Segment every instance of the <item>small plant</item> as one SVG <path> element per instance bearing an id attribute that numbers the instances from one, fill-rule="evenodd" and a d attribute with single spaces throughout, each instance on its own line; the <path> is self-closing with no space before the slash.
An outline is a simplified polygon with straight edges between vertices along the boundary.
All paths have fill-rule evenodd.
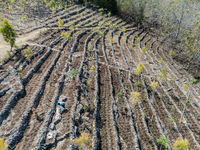
<path id="1" fill-rule="evenodd" d="M 96 68 L 93 64 L 92 67 L 90 68 L 94 73 L 96 69 Z"/>
<path id="2" fill-rule="evenodd" d="M 135 72 L 138 76 L 139 75 L 142 74 L 145 70 L 145 69 L 144 65 L 140 62 L 139 62 L 138 66 Z"/>
<path id="3" fill-rule="evenodd" d="M 144 54 L 146 53 L 146 47 L 142 47 L 142 49 L 141 53 Z"/>
<path id="4" fill-rule="evenodd" d="M 78 146 L 79 150 L 87 150 L 91 149 L 92 145 L 92 140 L 89 134 L 89 133 L 82 132 L 80 137 L 73 140 L 73 144 L 76 146 Z"/>
<path id="5" fill-rule="evenodd" d="M 164 62 L 164 60 L 162 59 L 160 59 L 159 62 L 160 63 Z"/>
<path id="6" fill-rule="evenodd" d="M 190 99 L 189 96 L 190 98 L 191 90 L 189 86 L 189 83 L 186 84 L 184 84 L 183 87 L 184 90 L 189 90 L 189 92 L 187 93 L 189 93 L 187 97 L 187 99 L 184 103 L 184 108 L 182 113 L 180 121 L 181 120 L 182 120 L 184 116 L 185 111 Z"/>
<path id="7" fill-rule="evenodd" d="M 30 48 L 28 48 L 24 50 L 25 56 L 28 61 L 32 56 L 33 53 Z"/>
<path id="8" fill-rule="evenodd" d="M 158 80 L 163 80 L 167 81 L 167 68 L 165 68 L 167 67 L 163 68 L 161 72 L 158 76 Z"/>
<path id="9" fill-rule="evenodd" d="M 60 29 L 63 25 L 63 22 L 59 17 L 58 20 L 58 25 Z"/>
<path id="10" fill-rule="evenodd" d="M 127 38 L 128 37 L 124 34 L 122 37 L 123 40 L 126 40 Z"/>
<path id="11" fill-rule="evenodd" d="M 163 145 L 166 149 L 169 145 L 169 138 L 165 138 L 164 136 L 160 136 L 160 138 L 156 139 L 158 143 L 162 144 L 161 145 L 160 150 L 161 150 L 161 149 Z"/>
<path id="12" fill-rule="evenodd" d="M 173 59 L 174 58 L 176 57 L 176 54 L 172 49 L 169 53 L 170 57 L 171 55 Z"/>
<path id="13" fill-rule="evenodd" d="M 137 46 L 135 44 L 131 44 L 131 47 L 135 48 Z"/>
<path id="14" fill-rule="evenodd" d="M 184 140 L 180 138 L 178 138 L 175 142 L 173 146 L 175 150 L 187 150 L 189 147 L 189 141 L 185 138 Z"/>
<path id="15" fill-rule="evenodd" d="M 126 28 L 124 27 L 122 27 L 122 31 L 125 32 L 126 30 Z"/>
<path id="16" fill-rule="evenodd" d="M 121 99 L 123 95 L 120 91 L 118 94 L 117 94 L 119 99 Z"/>
<path id="17" fill-rule="evenodd" d="M 32 107 L 32 111 L 34 115 L 35 119 L 37 119 L 39 122 L 41 120 L 40 115 L 39 117 L 37 109 L 33 108 Z"/>
<path id="18" fill-rule="evenodd" d="M 69 40 L 71 40 L 71 33 L 69 32 L 64 32 L 66 33 L 62 32 L 61 35 L 61 37 L 66 38 Z"/>
<path id="19" fill-rule="evenodd" d="M 117 108 L 120 110 L 122 110 L 123 106 L 121 105 Z"/>
<path id="20" fill-rule="evenodd" d="M 88 46 L 88 50 L 91 51 L 92 49 L 92 47 L 90 46 Z"/>
<path id="21" fill-rule="evenodd" d="M 109 12 L 108 15 L 108 17 L 111 17 L 111 12 Z"/>
<path id="22" fill-rule="evenodd" d="M 192 78 L 188 81 L 191 83 L 196 84 L 198 83 L 198 80 L 194 78 Z"/>
<path id="23" fill-rule="evenodd" d="M 27 15 L 22 14 L 22 19 L 24 20 L 28 20 L 28 19 Z"/>
<path id="24" fill-rule="evenodd" d="M 129 100 L 132 104 L 133 105 L 140 101 L 141 99 L 141 94 L 138 92 L 131 92 Z"/>
<path id="25" fill-rule="evenodd" d="M 136 39 L 137 42 L 141 40 L 140 39 L 138 36 Z"/>
<path id="26" fill-rule="evenodd" d="M 4 140 L 0 138 L 0 150 L 8 150 L 8 145 L 4 143 Z"/>
<path id="27" fill-rule="evenodd" d="M 98 30 L 98 32 L 101 36 L 102 38 L 104 36 L 104 32 L 100 30 Z"/>
<path id="28" fill-rule="evenodd" d="M 70 79 L 75 81 L 75 76 L 76 76 L 81 73 L 77 70 L 72 70 L 68 72 L 67 77 L 67 78 L 71 78 Z"/>
<path id="29" fill-rule="evenodd" d="M 84 112 L 89 112 L 90 108 L 88 105 L 84 105 Z"/>
<path id="30" fill-rule="evenodd" d="M 90 80 L 92 79 L 88 80 L 88 85 L 91 86 L 92 84 L 92 80 Z"/>
<path id="31" fill-rule="evenodd" d="M 143 84 L 141 80 L 139 80 L 139 81 L 134 83 L 134 85 L 140 87 L 138 86 L 143 86 Z"/>
<path id="32" fill-rule="evenodd" d="M 155 94 L 156 89 L 159 87 L 159 86 L 158 82 L 153 81 L 150 85 L 151 86 L 153 90 L 152 98 L 152 100 Z"/>
<path id="33" fill-rule="evenodd" d="M 19 74 L 20 80 L 23 80 L 24 78 L 22 74 L 22 72 L 17 73 Z"/>
<path id="34" fill-rule="evenodd" d="M 70 22 L 71 27 L 74 31 L 75 29 L 75 23 L 74 22 Z"/>
<path id="35" fill-rule="evenodd" d="M 169 122 L 174 123 L 174 120 L 172 119 L 169 120 L 171 121 Z"/>

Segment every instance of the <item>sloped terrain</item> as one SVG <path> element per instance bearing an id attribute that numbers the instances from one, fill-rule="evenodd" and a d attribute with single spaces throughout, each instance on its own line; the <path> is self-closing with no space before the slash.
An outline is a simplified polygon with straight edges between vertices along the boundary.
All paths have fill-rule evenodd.
<path id="1" fill-rule="evenodd" d="M 184 102 L 188 94 L 182 87 L 191 76 L 164 51 L 162 49 L 162 45 L 148 32 L 120 19 L 115 16 L 108 17 L 107 12 L 100 13 L 97 9 L 74 4 L 70 6 L 65 10 L 59 12 L 47 20 L 43 20 L 41 26 L 47 26 L 51 28 L 36 39 L 34 39 L 17 51 L 12 58 L 7 59 L 1 64 L 0 77 L 0 138 L 5 139 L 5 142 L 9 144 L 9 149 L 25 150 L 32 149 L 48 149 L 57 150 L 74 148 L 72 141 L 83 132 L 89 133 L 92 138 L 92 145 L 93 149 L 100 149 L 104 150 L 115 149 L 149 150 L 160 149 L 161 145 L 155 140 L 161 136 L 169 137 L 170 142 L 169 150 L 178 137 L 185 138 L 189 140 L 191 150 L 196 150 L 200 149 L 200 122 L 199 84 L 190 87 L 193 91 L 190 97 L 190 102 L 186 109 L 184 117 L 184 121 L 180 122 L 181 115 L 184 108 Z M 56 122 L 56 110 L 59 102 L 63 97 L 67 107 L 63 112 L 61 117 Z M 142 96 L 141 101 L 133 105 L 129 102 L 130 93 L 138 91 Z M 157 81 L 156 77 L 165 66 L 168 71 L 168 81 Z M 72 83 L 66 75 L 72 70 L 78 70 L 80 73 L 76 77 L 76 84 Z M 146 69 L 142 76 L 135 75 L 135 71 L 139 62 L 143 63 Z M 152 98 L 153 90 L 150 85 L 152 81 L 156 81 L 160 84 Z M 26 60 L 24 50 L 30 48 L 33 54 L 30 60 Z M 61 33 L 68 31 L 72 35 L 71 40 L 61 37 Z M 53 138 L 50 140 L 46 139 L 48 131 L 53 133 Z M 64 23 L 60 29 L 58 26 L 58 16 Z M 37 120 L 33 112 L 34 107 L 41 119 Z M 109 26 L 110 21 L 117 26 L 114 29 Z M 147 48 L 146 54 L 142 54 L 141 51 L 143 47 Z M 71 29 L 71 22 L 75 23 L 75 30 Z M 25 32 L 30 32 L 34 30 L 34 27 L 25 30 Z M 98 33 L 104 32 L 103 36 Z M 123 32 L 122 28 L 127 28 Z M 86 105 L 89 109 L 85 109 Z"/>

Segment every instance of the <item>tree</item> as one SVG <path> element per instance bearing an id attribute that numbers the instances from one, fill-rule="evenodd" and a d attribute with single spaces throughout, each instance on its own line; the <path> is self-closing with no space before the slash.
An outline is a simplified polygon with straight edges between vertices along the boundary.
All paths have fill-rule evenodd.
<path id="1" fill-rule="evenodd" d="M 12 48 L 15 46 L 16 36 L 17 34 L 13 28 L 13 26 L 9 23 L 7 19 L 3 18 L 1 18 L 2 20 L 2 22 L 0 22 L 0 33 L 2 33 L 3 37 L 6 42 L 10 44 L 11 48 L 11 52 L 12 52 Z"/>

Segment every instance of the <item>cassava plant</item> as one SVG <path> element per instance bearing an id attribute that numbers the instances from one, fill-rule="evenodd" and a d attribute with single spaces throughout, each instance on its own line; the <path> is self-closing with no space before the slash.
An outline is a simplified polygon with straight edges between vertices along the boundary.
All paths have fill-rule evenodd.
<path id="1" fill-rule="evenodd" d="M 159 136 L 161 137 L 156 139 L 158 143 L 162 144 L 161 145 L 160 150 L 161 150 L 163 145 L 165 148 L 169 147 L 169 138 L 163 137 L 165 136 Z"/>
<path id="2" fill-rule="evenodd" d="M 137 75 L 141 75 L 145 70 L 145 67 L 140 61 L 135 72 Z"/>
<path id="3" fill-rule="evenodd" d="M 81 73 L 77 70 L 73 70 L 75 69 L 71 70 L 70 70 L 67 75 L 67 78 L 71 79 L 73 86 L 74 90 L 75 89 L 76 81 L 75 77 Z"/>

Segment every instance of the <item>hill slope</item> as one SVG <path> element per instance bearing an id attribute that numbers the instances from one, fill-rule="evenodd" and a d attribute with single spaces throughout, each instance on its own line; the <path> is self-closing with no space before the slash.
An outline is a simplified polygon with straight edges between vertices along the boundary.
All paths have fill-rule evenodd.
<path id="1" fill-rule="evenodd" d="M 192 93 L 190 96 L 190 100 L 185 112 L 184 118 L 180 122 L 181 114 L 184 108 L 184 102 L 187 100 L 188 92 L 182 88 L 191 76 L 166 53 L 162 49 L 162 45 L 153 37 L 143 29 L 139 29 L 132 24 L 125 22 L 114 16 L 108 17 L 107 13 L 101 13 L 91 7 L 87 8 L 77 4 L 73 4 L 65 10 L 60 10 L 54 17 L 41 21 L 41 27 L 46 26 L 51 28 L 45 32 L 40 34 L 39 38 L 34 39 L 17 51 L 13 57 L 4 61 L 1 66 L 0 79 L 0 138 L 5 139 L 5 142 L 9 144 L 9 149 L 18 149 L 22 150 L 29 149 L 73 149 L 73 144 L 72 140 L 84 132 L 89 133 L 92 140 L 92 148 L 105 150 L 108 149 L 139 149 L 143 150 L 160 149 L 161 145 L 155 140 L 161 136 L 169 137 L 170 150 L 178 137 L 185 138 L 189 140 L 191 150 L 196 150 L 200 149 L 200 138 L 199 134 L 200 130 L 199 119 L 200 106 L 199 101 L 199 85 L 191 85 Z M 142 98 L 136 103 L 132 104 L 129 99 L 131 92 L 139 92 Z M 134 73 L 140 61 L 146 67 L 145 72 L 140 76 Z M 58 104 L 62 99 L 67 104 L 61 116 L 57 112 Z M 157 80 L 157 77 L 166 66 L 167 72 L 167 81 Z M 69 74 L 73 70 L 78 70 L 80 73 L 75 77 L 76 83 L 70 81 Z M 30 60 L 25 60 L 25 49 L 30 49 L 33 53 Z M 71 39 L 61 37 L 61 32 L 69 32 L 71 35 Z M 157 81 L 159 85 L 155 91 L 150 85 L 153 81 Z M 58 18 L 61 18 L 64 23 L 60 29 L 58 26 Z M 53 138 L 49 140 L 46 137 L 49 131 L 53 133 Z M 35 108 L 39 117 L 38 119 L 32 108 Z M 146 52 L 142 55 L 141 50 L 146 48 Z M 30 32 L 34 29 L 27 29 L 26 32 Z M 73 30 L 73 24 L 76 24 Z"/>

